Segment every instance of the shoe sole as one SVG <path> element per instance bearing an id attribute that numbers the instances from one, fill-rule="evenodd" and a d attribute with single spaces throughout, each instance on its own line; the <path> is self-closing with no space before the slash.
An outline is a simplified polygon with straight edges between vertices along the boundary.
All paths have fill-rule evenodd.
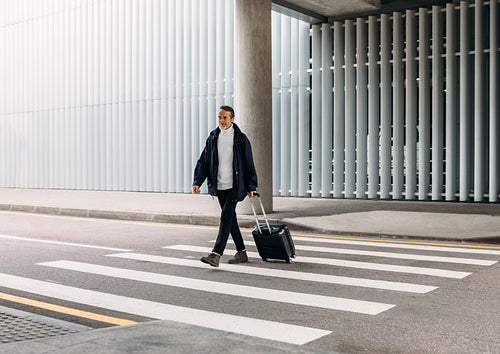
<path id="1" fill-rule="evenodd" d="M 248 262 L 248 258 L 247 260 L 241 261 L 228 261 L 229 264 L 236 264 Z"/>

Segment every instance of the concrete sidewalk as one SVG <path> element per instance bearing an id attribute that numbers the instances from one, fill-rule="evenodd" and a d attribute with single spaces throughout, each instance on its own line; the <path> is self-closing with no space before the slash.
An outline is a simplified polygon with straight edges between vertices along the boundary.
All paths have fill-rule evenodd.
<path id="1" fill-rule="evenodd" d="M 247 353 L 333 353 L 306 347 L 232 333 L 169 321 L 164 320 L 140 323 L 132 325 L 113 327 L 82 332 L 74 334 L 4 344 L 0 344 L 0 354 L 25 353 L 37 354 L 45 353 L 60 354 L 67 353 L 90 354 L 157 353 Z"/>
<path id="2" fill-rule="evenodd" d="M 292 232 L 302 230 L 320 233 L 355 236 L 369 236 L 410 238 L 455 241 L 482 241 L 500 238 L 500 203 L 472 203 L 337 199 L 274 197 L 274 212 L 267 214 L 271 222 L 288 224 Z M 220 213 L 217 200 L 208 195 L 201 195 L 174 193 L 157 193 L 23 189 L 0 189 L 0 210 L 115 219 L 207 225 L 218 225 Z M 255 221 L 253 216 L 239 213 L 238 217 L 241 227 L 253 227 Z"/>

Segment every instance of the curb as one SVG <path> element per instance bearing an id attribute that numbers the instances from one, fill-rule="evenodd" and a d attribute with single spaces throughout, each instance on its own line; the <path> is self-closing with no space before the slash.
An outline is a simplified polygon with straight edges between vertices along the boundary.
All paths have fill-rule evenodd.
<path id="1" fill-rule="evenodd" d="M 149 213 L 88 209 L 83 209 L 52 207 L 14 204 L 0 204 L 0 211 L 8 211 L 65 216 L 116 220 L 182 224 L 212 226 L 216 228 L 219 224 L 220 217 L 215 215 L 211 216 L 195 214 L 184 215 L 180 214 Z M 312 227 L 299 223 L 295 223 L 291 220 L 287 219 L 285 221 L 278 218 L 268 218 L 270 223 L 277 224 L 286 223 L 292 230 L 307 232 L 314 232 L 331 235 L 351 237 L 371 237 L 393 239 L 399 238 L 413 240 L 418 240 L 450 242 L 481 242 L 500 243 L 500 237 L 484 237 L 468 238 L 458 237 L 454 238 L 434 236 L 409 235 L 363 232 L 351 232 L 343 230 L 337 230 Z M 253 229 L 255 225 L 255 219 L 251 216 L 243 216 L 239 215 L 238 222 L 240 227 Z"/>

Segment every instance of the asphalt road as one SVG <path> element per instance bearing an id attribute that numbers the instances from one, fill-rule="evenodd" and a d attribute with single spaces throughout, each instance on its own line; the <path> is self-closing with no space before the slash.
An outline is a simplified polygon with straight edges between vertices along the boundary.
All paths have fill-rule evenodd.
<path id="1" fill-rule="evenodd" d="M 214 227 L 77 218 L 7 212 L 0 212 L 0 296 L 7 294 L 126 321 L 147 322 L 155 318 L 155 314 L 141 308 L 113 306 L 113 299 L 142 299 L 154 304 L 166 304 L 282 324 L 300 326 L 325 332 L 302 346 L 339 352 L 402 353 L 465 353 L 500 352 L 500 281 L 500 247 L 493 245 L 448 244 L 400 240 L 362 239 L 300 233 L 294 235 L 298 257 L 291 265 L 280 262 L 266 262 L 254 257 L 245 265 L 230 267 L 226 263 L 235 248 L 230 244 L 219 269 L 213 269 L 197 260 L 211 247 L 217 231 Z M 86 316 L 69 314 L 28 305 L 23 301 L 10 301 L 2 299 L 0 305 L 96 328 L 115 325 Z M 248 250 L 256 253 L 249 230 L 243 230 Z"/>

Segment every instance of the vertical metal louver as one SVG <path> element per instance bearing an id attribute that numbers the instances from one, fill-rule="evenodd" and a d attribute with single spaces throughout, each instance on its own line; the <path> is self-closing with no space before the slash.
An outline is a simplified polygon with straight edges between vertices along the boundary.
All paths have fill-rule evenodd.
<path id="1" fill-rule="evenodd" d="M 460 3 L 382 15 L 312 26 L 312 130 L 321 116 L 321 135 L 312 133 L 312 196 L 358 198 L 481 201 L 497 202 L 500 190 L 498 166 L 499 160 L 498 67 L 499 45 L 498 1 L 485 2 L 477 0 L 473 3 L 464 1 Z M 327 176 L 330 172 L 333 167 L 333 185 L 330 191 L 325 191 L 330 182 Z M 333 146 L 333 161 L 330 166 L 329 146 Z M 353 129 L 355 133 L 355 154 L 353 150 Z M 356 60 L 354 72 L 353 54 Z"/>

